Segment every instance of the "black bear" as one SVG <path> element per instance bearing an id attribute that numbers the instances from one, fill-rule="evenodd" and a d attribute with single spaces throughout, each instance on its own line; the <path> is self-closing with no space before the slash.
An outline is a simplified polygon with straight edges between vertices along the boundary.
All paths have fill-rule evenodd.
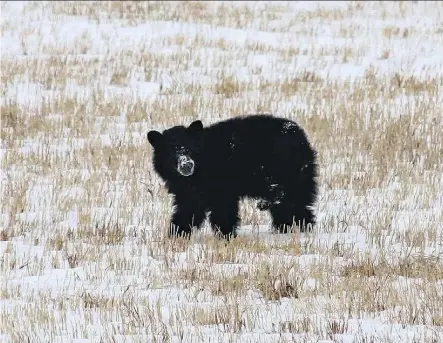
<path id="1" fill-rule="evenodd" d="M 295 224 L 303 231 L 315 224 L 315 217 L 312 208 L 317 196 L 317 176 L 316 153 L 311 146 L 304 131 L 293 121 L 269 115 L 252 115 L 232 118 L 204 128 L 200 120 L 192 122 L 188 127 L 178 126 L 167 129 L 163 133 L 153 130 L 148 132 L 147 138 L 153 148 L 153 161 L 154 169 L 164 182 L 169 193 L 174 195 L 174 208 L 169 235 L 190 235 L 193 227 L 199 228 L 209 212 L 210 223 L 215 232 L 225 238 L 235 237 L 239 221 L 238 206 L 240 198 L 247 197 L 259 200 L 259 210 L 270 210 L 273 228 L 284 233 Z"/>

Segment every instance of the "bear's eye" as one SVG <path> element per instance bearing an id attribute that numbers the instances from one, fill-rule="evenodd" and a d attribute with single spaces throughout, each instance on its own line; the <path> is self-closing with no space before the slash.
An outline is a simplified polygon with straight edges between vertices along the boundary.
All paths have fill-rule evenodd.
<path id="1" fill-rule="evenodd" d="M 190 153 L 189 152 L 189 150 L 183 146 L 177 146 L 179 147 L 175 147 L 177 148 L 175 149 L 178 155 L 182 155 Z"/>

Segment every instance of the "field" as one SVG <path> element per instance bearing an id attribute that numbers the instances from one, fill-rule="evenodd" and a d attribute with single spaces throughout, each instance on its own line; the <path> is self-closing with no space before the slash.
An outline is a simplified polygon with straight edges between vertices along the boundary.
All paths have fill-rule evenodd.
<path id="1" fill-rule="evenodd" d="M 435 1 L 357 2 L 53 2 L 1 2 L 1 92 L 0 335 L 0 342 L 324 342 L 431 342 L 443 342 L 443 3 Z M 315 209 L 319 222 L 312 233 L 274 234 L 270 229 L 270 215 L 257 209 L 254 200 L 241 202 L 242 225 L 239 237 L 227 244 L 214 238 L 207 223 L 189 241 L 166 238 L 172 201 L 151 165 L 152 150 L 146 138 L 147 132 L 202 119 L 204 126 L 237 115 L 268 113 L 292 119 L 302 126 L 319 155 L 320 193 Z"/>

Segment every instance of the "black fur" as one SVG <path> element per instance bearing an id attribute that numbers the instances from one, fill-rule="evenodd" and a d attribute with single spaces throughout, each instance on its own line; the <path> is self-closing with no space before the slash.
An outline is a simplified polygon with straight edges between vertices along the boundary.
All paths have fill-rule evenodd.
<path id="1" fill-rule="evenodd" d="M 174 195 L 174 208 L 169 235 L 190 235 L 193 226 L 199 228 L 204 220 L 208 211 L 213 230 L 225 237 L 236 236 L 236 229 L 239 224 L 238 203 L 241 198 L 248 197 L 260 200 L 258 207 L 262 210 L 269 210 L 273 219 L 273 227 L 281 232 L 287 232 L 295 223 L 303 231 L 315 223 L 315 217 L 311 207 L 317 199 L 317 176 L 316 153 L 311 146 L 303 130 L 293 121 L 268 115 L 254 115 L 229 119 L 204 128 L 201 121 L 194 121 L 188 128 L 178 126 L 165 130 L 162 135 L 156 131 L 149 131 L 148 140 L 154 148 L 153 162 L 155 171 L 165 182 L 169 193 Z M 189 157 L 196 163 L 193 175 L 183 176 L 177 170 L 177 150 Z"/>

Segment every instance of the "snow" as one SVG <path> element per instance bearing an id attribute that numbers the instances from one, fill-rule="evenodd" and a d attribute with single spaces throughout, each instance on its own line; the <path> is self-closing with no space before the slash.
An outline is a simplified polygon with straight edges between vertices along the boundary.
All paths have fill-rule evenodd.
<path id="1" fill-rule="evenodd" d="M 387 306 L 384 310 L 368 309 L 349 310 L 363 295 L 359 284 L 348 284 L 339 271 L 368 259 L 394 266 L 412 256 L 424 259 L 437 271 L 443 252 L 443 185 L 438 157 L 433 166 L 425 165 L 426 156 L 404 171 L 390 169 L 385 178 L 368 188 L 358 186 L 360 180 L 378 178 L 371 149 L 356 147 L 347 154 L 354 156 L 352 168 L 342 151 L 348 148 L 333 146 L 323 152 L 322 180 L 343 175 L 343 189 L 322 183 L 317 211 L 321 227 L 313 233 L 279 235 L 271 232 L 267 212 L 258 213 L 252 204 L 243 207 L 244 221 L 238 236 L 246 242 L 230 257 L 223 246 L 207 247 L 208 225 L 187 246 L 171 246 L 162 239 L 171 209 L 162 185 L 151 169 L 146 134 L 149 129 L 162 130 L 175 123 L 187 124 L 199 116 L 204 124 L 261 107 L 282 116 L 332 120 L 313 128 L 327 133 L 310 132 L 319 144 L 342 138 L 334 126 L 336 102 L 344 105 L 336 111 L 345 111 L 353 105 L 348 94 L 362 87 L 361 80 L 370 70 L 390 87 L 390 80 L 401 72 L 417 81 L 443 78 L 442 5 L 425 2 L 396 4 L 392 2 L 349 3 L 342 1 L 314 2 L 208 2 L 206 16 L 216 13 L 222 7 L 250 10 L 253 17 L 246 28 L 239 28 L 235 18 L 217 18 L 210 24 L 201 19 L 176 21 L 149 19 L 133 23 L 100 12 L 99 17 L 59 13 L 52 2 L 6 2 L 1 4 L 2 107 L 0 249 L 0 342 L 30 341 L 73 342 L 116 341 L 235 342 L 412 342 L 443 341 L 441 303 L 443 282 L 421 277 L 394 275 L 366 278 L 367 288 L 374 287 L 373 301 Z M 376 120 L 418 119 L 417 131 L 430 134 L 419 141 L 435 148 L 436 156 L 443 146 L 435 133 L 443 102 L 439 92 L 404 90 L 391 96 L 377 96 L 359 104 L 367 128 Z M 300 281 L 301 295 L 268 300 L 260 289 L 261 275 L 268 265 L 272 291 L 283 292 L 287 281 Z M 214 93 L 222 75 L 234 77 L 237 82 L 254 85 L 241 96 Z M 272 89 L 273 97 L 257 86 L 286 81 L 299 86 L 283 100 L 278 97 L 279 89 Z M 247 283 L 237 295 L 223 290 L 222 280 Z M 325 82 L 321 91 L 299 75 L 309 72 Z M 328 97 L 329 85 L 346 85 L 346 93 Z M 312 103 L 312 92 L 325 92 L 318 102 Z M 342 299 L 332 291 L 342 287 Z M 330 328 L 334 320 L 345 328 Z M 15 117 L 9 106 L 19 107 Z M 293 129 L 288 122 L 282 130 Z M 203 89 L 196 95 L 196 84 Z M 383 138 L 383 131 L 372 136 Z M 391 26 L 399 32 L 389 34 Z M 113 74 L 123 73 L 121 80 Z"/>

